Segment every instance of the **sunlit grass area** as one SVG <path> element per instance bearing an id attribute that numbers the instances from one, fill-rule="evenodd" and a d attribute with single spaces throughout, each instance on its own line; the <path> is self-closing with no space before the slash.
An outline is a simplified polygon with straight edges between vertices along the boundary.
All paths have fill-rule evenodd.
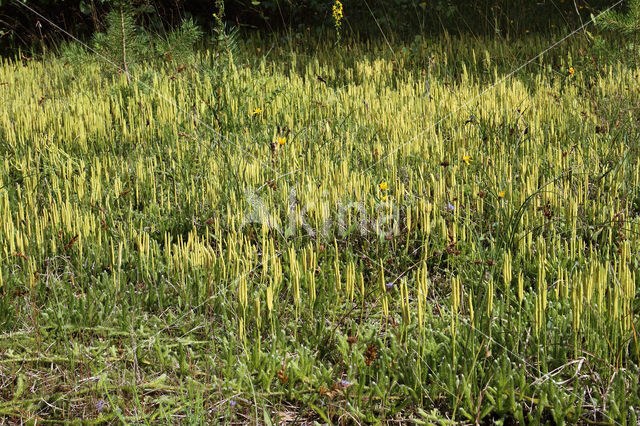
<path id="1" fill-rule="evenodd" d="M 638 290 L 640 189 L 638 70 L 616 63 L 601 63 L 589 54 L 583 38 L 577 37 L 538 57 L 556 39 L 533 36 L 519 41 L 448 37 L 397 44 L 344 40 L 336 47 L 308 34 L 285 43 L 255 39 L 242 42 L 234 52 L 201 51 L 193 61 L 132 66 L 130 81 L 102 58 L 87 52 L 81 62 L 60 57 L 4 59 L 0 67 L 0 214 L 0 415 L 9 421 L 69 421 L 174 423 L 261 422 L 371 423 L 393 421 L 440 424 L 481 422 L 636 424 L 638 411 L 639 314 Z"/>

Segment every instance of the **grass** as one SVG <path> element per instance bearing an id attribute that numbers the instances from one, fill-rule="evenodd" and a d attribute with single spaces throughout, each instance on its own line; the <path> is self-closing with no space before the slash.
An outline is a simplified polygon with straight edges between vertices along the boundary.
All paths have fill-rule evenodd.
<path id="1" fill-rule="evenodd" d="M 574 37 L 510 76 L 511 71 L 554 41 L 537 35 L 518 40 L 420 39 L 405 45 L 343 40 L 338 48 L 306 34 L 281 46 L 274 40 L 249 39 L 241 43 L 231 68 L 215 51 L 201 51 L 193 62 L 140 65 L 131 69 L 132 83 L 89 53 L 81 64 L 56 57 L 4 59 L 0 65 L 0 154 L 0 330 L 0 415 L 6 422 L 265 423 L 316 421 L 320 423 L 410 422 L 440 424 L 487 422 L 636 424 L 638 415 L 639 310 L 637 282 L 640 201 L 638 151 L 638 70 L 621 63 L 604 63 L 591 56 L 584 38 Z"/>

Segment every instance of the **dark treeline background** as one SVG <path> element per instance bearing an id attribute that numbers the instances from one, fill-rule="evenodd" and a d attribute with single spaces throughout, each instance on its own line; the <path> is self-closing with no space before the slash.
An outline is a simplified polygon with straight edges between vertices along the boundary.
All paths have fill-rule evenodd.
<path id="1" fill-rule="evenodd" d="M 471 32 L 478 35 L 485 34 L 514 35 L 563 27 L 573 28 L 590 19 L 590 15 L 614 4 L 611 0 L 407 0 L 343 0 L 344 12 L 343 31 L 369 36 L 382 31 L 401 37 L 410 37 L 416 34 L 437 34 L 445 29 L 451 32 Z M 0 0 L 0 49 L 5 53 L 14 49 L 38 47 L 44 43 L 54 43 L 68 38 L 26 7 L 32 8 L 75 36 L 86 40 L 96 31 L 103 30 L 104 16 L 120 0 Z M 297 31 L 315 31 L 333 26 L 332 0 L 228 0 L 224 2 L 226 23 L 247 30 L 275 31 L 286 29 Z M 219 10 L 215 0 L 132 0 L 126 3 L 134 8 L 141 25 L 159 32 L 168 30 L 186 18 L 191 18 L 206 32 L 210 31 L 216 22 L 212 15 Z"/>

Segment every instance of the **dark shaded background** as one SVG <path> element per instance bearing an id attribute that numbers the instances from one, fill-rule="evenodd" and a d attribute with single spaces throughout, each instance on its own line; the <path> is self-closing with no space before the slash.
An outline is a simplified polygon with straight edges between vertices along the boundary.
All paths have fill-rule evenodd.
<path id="1" fill-rule="evenodd" d="M 400 37 L 411 37 L 417 34 L 436 34 L 446 29 L 450 32 L 471 32 L 478 35 L 504 34 L 521 34 L 527 32 L 547 31 L 551 28 L 565 27 L 574 28 L 590 19 L 590 15 L 610 6 L 615 2 L 600 0 L 484 0 L 479 1 L 459 0 L 343 0 L 344 10 L 343 30 L 348 33 L 357 33 L 363 36 L 380 35 L 380 30 L 392 32 Z M 10 54 L 18 48 L 39 48 L 43 41 L 47 44 L 58 42 L 67 38 L 18 2 L 26 4 L 79 38 L 88 39 L 95 30 L 103 30 L 104 16 L 118 0 L 0 0 L 0 52 Z M 225 22 L 250 31 L 278 31 L 284 28 L 296 31 L 333 27 L 331 8 L 334 1 L 308 0 L 227 0 L 225 4 Z M 208 33 L 216 23 L 212 15 L 217 11 L 214 0 L 133 0 L 128 3 L 138 11 L 139 24 L 159 33 L 177 24 L 184 18 L 192 18 Z"/>

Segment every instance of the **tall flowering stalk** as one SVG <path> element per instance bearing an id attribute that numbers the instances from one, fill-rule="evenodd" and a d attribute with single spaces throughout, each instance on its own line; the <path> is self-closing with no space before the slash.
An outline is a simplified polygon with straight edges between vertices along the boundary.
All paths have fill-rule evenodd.
<path id="1" fill-rule="evenodd" d="M 341 27 L 343 15 L 343 6 L 340 0 L 336 0 L 332 8 L 332 14 L 334 21 L 334 25 L 336 30 L 337 38 L 337 43 L 339 43 L 341 38 Z"/>

